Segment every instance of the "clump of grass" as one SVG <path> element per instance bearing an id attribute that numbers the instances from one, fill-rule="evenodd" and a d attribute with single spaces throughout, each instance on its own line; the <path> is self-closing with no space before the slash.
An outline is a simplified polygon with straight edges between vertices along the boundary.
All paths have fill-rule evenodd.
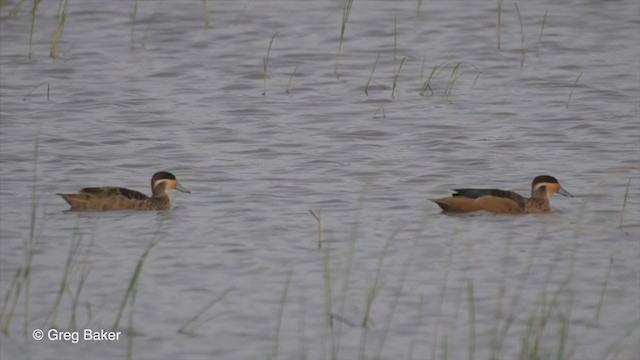
<path id="1" fill-rule="evenodd" d="M 309 210 L 309 213 L 313 216 L 316 221 L 317 225 L 317 244 L 319 249 L 322 248 L 322 230 L 321 213 L 321 209 L 316 212 L 312 210 Z"/>
<path id="2" fill-rule="evenodd" d="M 338 78 L 339 76 L 339 69 L 340 59 L 342 51 L 344 39 L 351 10 L 353 2 L 353 0 L 344 0 L 343 6 L 341 26 L 340 34 L 339 45 L 336 57 L 335 73 Z"/>
<path id="3" fill-rule="evenodd" d="M 263 58 L 263 77 L 264 83 L 262 96 L 266 96 L 267 88 L 268 70 L 267 72 L 268 66 L 269 57 L 272 45 L 275 38 L 278 33 L 276 31 L 272 37 L 268 45 L 267 50 L 266 57 Z"/>
<path id="4" fill-rule="evenodd" d="M 41 0 L 34 0 L 31 12 L 31 25 L 30 30 L 29 41 L 28 58 L 32 58 L 32 43 L 33 35 L 35 28 L 35 23 L 37 10 L 39 3 L 40 5 Z"/>
<path id="5" fill-rule="evenodd" d="M 567 102 L 565 106 L 565 109 L 568 109 L 569 104 L 571 100 L 574 90 L 583 73 L 582 71 L 578 76 L 574 82 L 568 98 Z"/>
<path id="6" fill-rule="evenodd" d="M 296 73 L 299 66 L 300 65 L 296 65 L 290 74 L 287 84 L 286 93 L 289 94 L 291 93 L 291 90 L 294 78 Z"/>
<path id="7" fill-rule="evenodd" d="M 450 96 L 453 89 L 453 87 L 456 81 L 461 77 L 463 73 L 460 69 L 461 63 L 457 63 L 453 68 L 447 84 L 447 86 L 444 93 L 445 96 Z"/>
<path id="8" fill-rule="evenodd" d="M 50 49 L 50 57 L 57 58 L 59 55 L 58 51 L 60 42 L 62 41 L 63 34 L 68 12 L 69 0 L 60 0 L 56 18 L 57 19 L 55 28 L 52 35 L 52 41 Z"/>
<path id="9" fill-rule="evenodd" d="M 522 19 L 517 3 L 514 3 L 520 26 L 521 40 L 521 47 L 520 51 L 521 55 L 520 68 L 522 68 L 525 60 L 526 54 L 525 39 L 523 29 Z"/>
<path id="10" fill-rule="evenodd" d="M 477 71 L 477 74 L 471 87 L 472 88 L 474 87 L 481 73 L 479 69 L 472 64 L 456 63 L 452 68 L 444 93 L 445 96 L 450 96 L 457 80 L 461 78 L 469 67 Z M 434 96 L 434 92 L 431 86 L 432 81 L 442 73 L 445 69 L 449 68 L 449 61 L 447 60 L 433 67 L 428 77 L 424 80 L 425 68 L 424 60 L 423 63 L 420 77 L 421 85 L 419 93 L 423 97 L 428 90 Z"/>

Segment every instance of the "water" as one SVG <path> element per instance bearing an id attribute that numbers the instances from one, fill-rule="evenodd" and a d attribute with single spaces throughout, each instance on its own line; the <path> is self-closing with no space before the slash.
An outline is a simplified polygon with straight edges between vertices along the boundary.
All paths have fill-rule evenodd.
<path id="1" fill-rule="evenodd" d="M 426 359 L 447 358 L 489 358 L 499 347 L 499 358 L 518 358 L 525 337 L 543 333 L 538 356 L 557 357 L 562 329 L 569 324 L 565 351 L 575 359 L 638 359 L 640 355 L 639 138 L 639 7 L 634 1 L 520 2 L 526 51 L 522 68 L 520 24 L 513 3 L 503 2 L 501 51 L 496 51 L 495 2 L 423 2 L 417 15 L 417 1 L 356 1 L 352 8 L 336 78 L 336 61 L 342 14 L 342 1 L 208 2 L 209 24 L 206 28 L 202 1 L 186 2 L 138 2 L 132 43 L 130 15 L 135 2 L 71 2 L 58 59 L 48 57 L 57 8 L 56 2 L 41 3 L 37 11 L 31 59 L 27 57 L 32 4 L 22 4 L 16 16 L 7 16 L 15 2 L 4 4 L 0 22 L 0 178 L 1 214 L 0 293 L 4 305 L 0 355 L 14 359 L 106 359 L 126 357 L 130 343 L 133 359 L 185 358 L 342 358 Z M 452 187 L 501 187 L 527 194 L 532 177 L 553 174 L 576 198 L 553 197 L 553 213 L 539 216 L 445 216 L 428 199 L 447 195 Z M 159 169 L 172 171 L 193 194 L 174 194 L 172 212 L 71 213 L 56 192 L 73 192 L 84 186 L 117 185 L 148 192 L 149 177 Z M 118 341 L 34 341 L 31 331 L 50 328 L 69 253 L 77 243 L 55 321 L 58 329 L 112 329 L 138 260 L 152 241 L 158 241 L 143 263 L 133 305 L 129 302 L 116 330 L 124 334 Z M 34 193 L 36 204 L 28 315 L 23 285 L 13 313 L 13 295 L 4 303 L 18 269 L 25 269 Z M 323 249 L 317 249 L 317 223 L 308 210 L 321 211 Z M 263 62 L 273 34 L 265 96 Z M 374 294 L 366 328 L 362 326 L 368 294 Z M 538 317 L 549 323 L 527 330 L 527 320 Z M 434 67 L 438 67 L 423 97 L 419 90 Z M 630 180 L 628 199 L 620 229 L 625 191 Z M 379 55 L 367 95 L 363 91 Z M 332 329 L 326 327 L 328 309 L 334 316 Z M 214 304 L 193 323 L 189 321 L 209 304 Z"/>

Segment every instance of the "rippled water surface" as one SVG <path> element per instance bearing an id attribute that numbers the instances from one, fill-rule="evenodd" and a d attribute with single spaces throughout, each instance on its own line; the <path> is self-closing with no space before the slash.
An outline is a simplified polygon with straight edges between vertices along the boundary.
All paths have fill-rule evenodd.
<path id="1" fill-rule="evenodd" d="M 32 18 L 32 2 L 5 1 L 0 9 L 0 297 L 1 359 L 256 359 L 408 359 L 515 358 L 640 359 L 640 116 L 640 10 L 637 1 L 502 2 L 499 51 L 496 33 L 496 1 L 354 1 L 337 62 L 344 2 L 334 1 L 208 1 L 206 18 L 203 1 L 70 1 L 57 58 L 49 57 L 56 26 L 58 1 L 41 2 Z M 575 198 L 554 196 L 551 214 L 522 216 L 446 216 L 427 199 L 441 197 L 458 187 L 497 187 L 527 194 L 534 175 L 553 174 Z M 148 192 L 150 175 L 159 170 L 170 170 L 192 194 L 172 193 L 173 210 L 164 212 L 73 213 L 56 193 L 74 192 L 85 186 L 118 185 Z M 82 331 L 86 329 L 122 332 L 119 341 L 51 341 L 47 330 Z M 46 331 L 42 341 L 32 339 L 35 328 Z"/>

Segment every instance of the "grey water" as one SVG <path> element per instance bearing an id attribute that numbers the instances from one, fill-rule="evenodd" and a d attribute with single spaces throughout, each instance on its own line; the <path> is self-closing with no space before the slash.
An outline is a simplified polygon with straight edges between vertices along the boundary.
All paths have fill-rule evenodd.
<path id="1" fill-rule="evenodd" d="M 32 2 L 3 1 L 0 10 L 0 355 L 1 359 L 356 359 L 515 359 L 521 357 L 589 359 L 640 359 L 640 8 L 637 1 L 528 1 L 516 2 L 502 2 L 500 44 L 497 49 L 496 1 L 353 1 L 338 58 L 344 1 L 246 1 L 70 1 L 57 58 L 49 55 L 60 3 L 56 1 L 41 2 L 32 18 Z M 551 174 L 576 197 L 553 196 L 550 214 L 521 216 L 445 215 L 429 199 L 446 196 L 457 187 L 495 187 L 528 194 L 533 176 Z M 159 170 L 171 171 L 192 194 L 172 193 L 172 211 L 87 213 L 67 212 L 68 206 L 57 194 L 100 185 L 123 186 L 148 193 L 150 175 Z M 122 332 L 118 340 L 83 340 L 83 329 Z M 79 331 L 79 341 L 49 339 L 49 331 Z M 126 292 L 138 264 L 142 265 L 133 294 Z M 34 340 L 35 329 L 44 330 L 44 340 Z M 124 303 L 121 320 L 113 326 Z"/>

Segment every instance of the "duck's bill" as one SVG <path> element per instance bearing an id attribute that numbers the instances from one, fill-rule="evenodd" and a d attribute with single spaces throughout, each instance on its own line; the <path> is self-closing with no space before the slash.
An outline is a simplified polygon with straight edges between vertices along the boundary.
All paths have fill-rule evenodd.
<path id="1" fill-rule="evenodd" d="M 573 195 L 564 189 L 565 188 L 560 187 L 559 191 L 557 192 L 560 194 L 564 196 L 570 197 L 574 197 Z"/>
<path id="2" fill-rule="evenodd" d="M 186 193 L 191 193 L 191 192 L 180 184 L 181 183 L 176 182 L 176 190 Z"/>

